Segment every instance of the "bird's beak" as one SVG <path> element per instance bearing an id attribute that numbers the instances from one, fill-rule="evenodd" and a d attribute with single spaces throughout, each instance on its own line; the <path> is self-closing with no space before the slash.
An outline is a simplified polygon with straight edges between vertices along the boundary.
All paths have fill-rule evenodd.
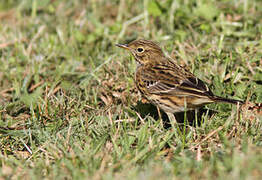
<path id="1" fill-rule="evenodd" d="M 114 44 L 117 46 L 121 48 L 125 48 L 124 49 L 130 50 L 130 49 L 127 44 Z"/>

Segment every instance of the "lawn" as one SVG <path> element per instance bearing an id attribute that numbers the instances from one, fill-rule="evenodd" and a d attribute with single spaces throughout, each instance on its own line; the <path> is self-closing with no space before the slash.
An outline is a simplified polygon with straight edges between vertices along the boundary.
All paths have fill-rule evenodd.
<path id="1" fill-rule="evenodd" d="M 126 43 L 139 38 L 149 39 L 158 43 L 166 53 L 181 65 L 186 67 L 198 77 L 207 83 L 216 95 L 252 102 L 262 102 L 262 0 L 178 0 L 174 1 L 170 0 L 155 1 L 151 0 L 111 0 L 6 0 L 0 2 L 0 162 L 0 179 L 167 179 L 262 179 L 262 117 L 255 112 L 233 105 L 220 103 L 207 105 L 198 111 L 180 113 L 177 117 L 181 123 L 172 128 L 166 115 L 162 112 L 160 118 L 155 107 L 142 99 L 134 84 L 135 61 L 129 53 L 115 46 L 115 43 Z"/>

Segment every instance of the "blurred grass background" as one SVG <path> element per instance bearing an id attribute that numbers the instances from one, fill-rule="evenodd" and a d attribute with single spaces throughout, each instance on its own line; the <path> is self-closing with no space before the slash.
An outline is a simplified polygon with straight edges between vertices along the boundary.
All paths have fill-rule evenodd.
<path id="1" fill-rule="evenodd" d="M 52 179 L 81 179 L 85 178 L 100 179 L 209 179 L 262 179 L 262 138 L 261 117 L 253 117 L 241 113 L 239 118 L 236 106 L 221 104 L 208 105 L 198 124 L 191 126 L 186 122 L 174 132 L 168 127 L 163 127 L 160 119 L 152 114 L 155 109 L 149 106 L 143 106 L 139 94 L 134 86 L 135 63 L 130 55 L 114 46 L 117 42 L 124 43 L 139 38 L 149 39 L 159 43 L 163 50 L 182 65 L 186 65 L 195 75 L 207 82 L 216 95 L 262 103 L 262 1 L 258 0 L 191 0 L 164 0 L 160 1 L 146 0 L 142 1 L 134 0 L 63 0 L 6 0 L 0 2 L 0 149 L 0 179 L 37 179 L 41 178 Z"/>

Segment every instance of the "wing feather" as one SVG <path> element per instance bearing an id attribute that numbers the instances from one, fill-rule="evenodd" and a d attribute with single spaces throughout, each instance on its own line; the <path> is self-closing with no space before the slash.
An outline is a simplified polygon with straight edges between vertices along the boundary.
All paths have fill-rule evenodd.
<path id="1" fill-rule="evenodd" d="M 149 93 L 158 94 L 173 94 L 179 96 L 193 96 L 191 95 L 198 96 L 210 96 L 214 95 L 212 93 L 203 81 L 197 78 L 191 73 L 182 68 L 181 69 L 176 65 L 177 66 L 158 65 L 154 65 L 156 66 L 151 66 L 147 68 L 143 68 L 143 70 L 140 74 L 140 79 L 144 82 Z"/>

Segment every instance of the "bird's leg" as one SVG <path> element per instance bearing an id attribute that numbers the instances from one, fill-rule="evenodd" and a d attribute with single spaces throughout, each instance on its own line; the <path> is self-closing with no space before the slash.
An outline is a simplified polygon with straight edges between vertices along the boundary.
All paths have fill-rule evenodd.
<path id="1" fill-rule="evenodd" d="M 166 114 L 167 114 L 172 127 L 173 128 L 175 128 L 175 124 L 177 124 L 177 121 L 173 113 L 166 112 Z"/>
<path id="2" fill-rule="evenodd" d="M 198 119 L 199 109 L 195 109 L 195 119 L 196 127 L 199 126 L 198 121 Z"/>
<path id="3" fill-rule="evenodd" d="M 162 129 L 164 127 L 163 124 L 163 120 L 161 114 L 160 109 L 157 105 L 157 110 L 160 121 L 160 122 Z"/>

